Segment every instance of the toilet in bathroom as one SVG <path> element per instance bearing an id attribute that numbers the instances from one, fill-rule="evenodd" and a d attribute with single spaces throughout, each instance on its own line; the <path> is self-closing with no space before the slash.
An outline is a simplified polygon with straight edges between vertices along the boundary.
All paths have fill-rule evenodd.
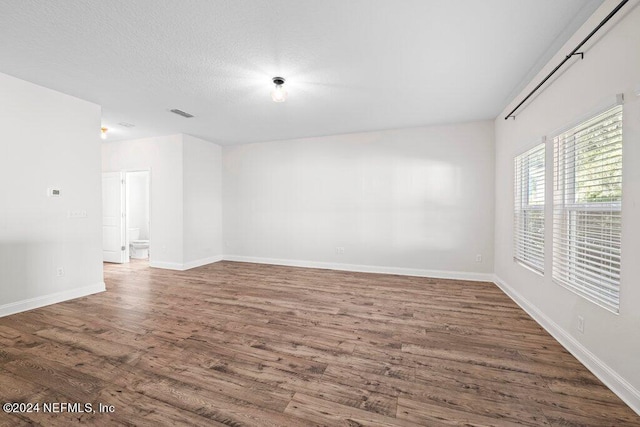
<path id="1" fill-rule="evenodd" d="M 140 228 L 129 228 L 129 240 L 130 258 L 137 259 L 147 259 L 149 256 L 149 240 L 144 240 L 140 239 Z"/>

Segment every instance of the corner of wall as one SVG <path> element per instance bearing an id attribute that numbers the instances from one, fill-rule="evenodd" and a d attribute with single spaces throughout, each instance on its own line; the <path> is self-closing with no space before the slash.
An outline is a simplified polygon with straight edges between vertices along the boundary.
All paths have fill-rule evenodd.
<path id="1" fill-rule="evenodd" d="M 221 146 L 211 142 L 182 133 L 183 201 L 183 237 L 182 241 L 183 249 L 182 263 L 177 269 L 188 269 L 218 261 L 222 259 L 222 226 L 221 151 Z"/>

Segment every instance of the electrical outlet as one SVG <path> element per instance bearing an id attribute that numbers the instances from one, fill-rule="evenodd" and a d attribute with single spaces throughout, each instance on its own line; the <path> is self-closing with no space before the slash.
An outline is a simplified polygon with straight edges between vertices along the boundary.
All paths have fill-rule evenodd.
<path id="1" fill-rule="evenodd" d="M 476 257 L 476 262 L 480 263 L 481 261 L 482 263 L 482 256 L 481 254 L 477 254 Z"/>
<path id="2" fill-rule="evenodd" d="M 584 329 L 585 323 L 584 319 L 582 316 L 578 316 L 578 321 L 577 328 L 580 333 L 584 333 Z"/>
<path id="3" fill-rule="evenodd" d="M 57 267 L 57 277 L 60 277 L 64 276 L 64 268 L 62 267 Z"/>
<path id="4" fill-rule="evenodd" d="M 336 247 L 336 254 L 344 254 L 345 252 L 345 248 L 343 247 Z"/>

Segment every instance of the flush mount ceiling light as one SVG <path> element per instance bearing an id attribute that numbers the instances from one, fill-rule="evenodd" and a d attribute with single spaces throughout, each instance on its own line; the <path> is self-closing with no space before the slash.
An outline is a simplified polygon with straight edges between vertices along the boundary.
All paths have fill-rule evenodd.
<path id="1" fill-rule="evenodd" d="M 108 128 L 104 127 L 101 127 L 101 138 L 104 140 L 108 139 L 107 138 L 107 136 Z"/>
<path id="2" fill-rule="evenodd" d="M 272 100 L 275 102 L 284 102 L 286 99 L 288 94 L 286 90 L 282 87 L 286 80 L 282 77 L 273 77 L 272 80 L 275 86 L 271 93 Z"/>

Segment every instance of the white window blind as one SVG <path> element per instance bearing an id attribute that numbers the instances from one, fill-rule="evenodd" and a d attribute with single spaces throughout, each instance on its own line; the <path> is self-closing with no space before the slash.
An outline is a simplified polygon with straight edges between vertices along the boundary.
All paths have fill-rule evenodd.
<path id="1" fill-rule="evenodd" d="M 619 105 L 586 121 L 554 138 L 554 159 L 553 278 L 555 282 L 592 301 L 615 312 L 619 311 L 619 303 L 621 234 L 622 170 L 622 106 Z"/>
<path id="2" fill-rule="evenodd" d="M 540 272 L 544 272 L 544 218 L 545 196 L 545 144 L 543 143 L 514 158 L 514 193 L 515 197 L 514 204 L 514 258 L 520 262 Z"/>

